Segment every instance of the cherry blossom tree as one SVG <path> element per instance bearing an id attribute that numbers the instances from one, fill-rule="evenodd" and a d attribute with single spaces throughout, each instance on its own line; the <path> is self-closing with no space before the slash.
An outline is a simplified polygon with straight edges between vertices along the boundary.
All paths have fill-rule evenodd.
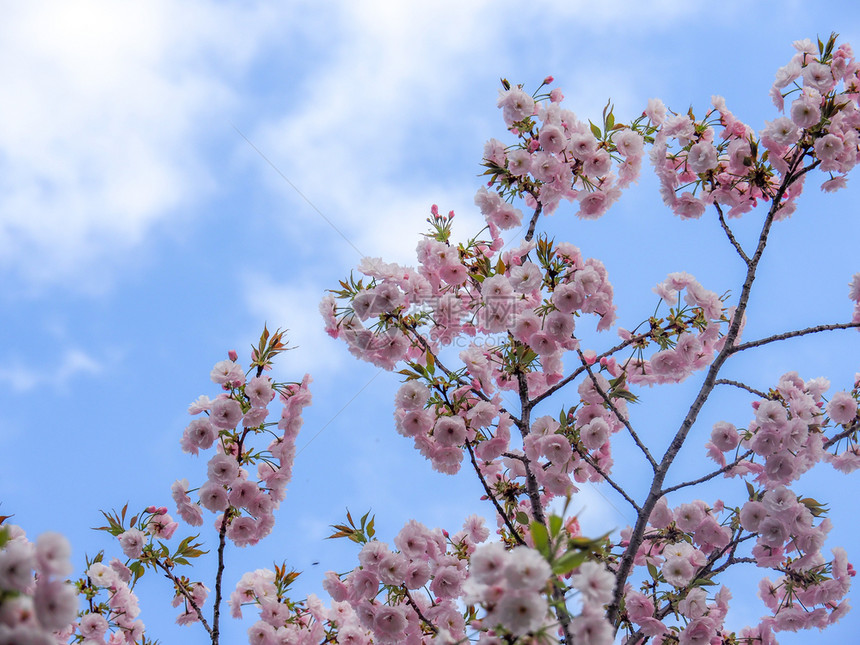
<path id="1" fill-rule="evenodd" d="M 803 495 L 800 477 L 814 467 L 849 473 L 860 465 L 858 447 L 860 376 L 842 385 L 789 372 L 772 384 L 747 383 L 725 376 L 732 359 L 773 343 L 860 328 L 860 274 L 833 278 L 850 281 L 846 319 L 748 340 L 743 334 L 759 268 L 776 226 L 789 226 L 806 181 L 818 181 L 825 192 L 843 189 L 860 153 L 860 65 L 835 35 L 823 42 L 797 41 L 790 61 L 778 70 L 770 95 L 780 114 L 758 131 L 734 116 L 719 96 L 704 113 L 674 112 L 654 98 L 636 119 L 618 122 L 610 104 L 596 123 L 577 118 L 549 77 L 533 92 L 503 80 L 498 102 L 507 134 L 486 144 L 482 164 L 487 181 L 474 198 L 487 226 L 456 243 L 453 216 L 433 207 L 412 268 L 366 257 L 319 305 L 327 331 L 357 357 L 404 377 L 394 397 L 395 428 L 441 473 L 473 472 L 497 525 L 471 514 L 457 530 L 431 529 L 413 519 L 387 543 L 377 539 L 373 516 L 348 517 L 331 534 L 357 543 L 358 565 L 348 572 L 324 574 L 330 605 L 313 596 L 296 600 L 290 591 L 297 574 L 286 565 L 247 573 L 228 597 L 231 616 L 260 612 L 248 635 L 250 643 L 613 643 L 776 643 L 778 632 L 827 627 L 846 613 L 852 568 L 845 549 L 822 550 L 830 525 L 825 502 Z M 180 446 L 194 456 L 210 450 L 206 483 L 179 480 L 171 487 L 179 518 L 193 528 L 214 521 L 217 570 L 213 581 L 192 580 L 180 572 L 203 552 L 198 534 L 169 545 L 180 526 L 162 506 L 106 513 L 104 530 L 116 537 L 124 558 L 92 557 L 82 578 L 68 583 L 70 546 L 60 534 L 45 534 L 32 543 L 18 526 L 0 529 L 0 643 L 148 643 L 133 585 L 148 570 L 169 578 L 180 624 L 200 623 L 214 644 L 219 643 L 225 544 L 252 545 L 269 535 L 290 475 L 303 408 L 310 403 L 309 376 L 296 383 L 276 383 L 265 373 L 287 345 L 283 333 L 264 331 L 245 370 L 233 351 L 209 375 L 221 394 L 195 400 Z M 548 215 L 594 219 L 604 216 L 639 175 L 646 153 L 667 208 L 683 220 L 714 218 L 744 271 L 736 290 L 720 295 L 685 272 L 672 273 L 654 287 L 658 308 L 623 328 L 605 264 L 554 236 Z M 635 515 L 635 523 L 618 533 L 585 536 L 568 506 L 584 482 L 605 482 Z M 696 383 L 696 391 L 668 438 L 644 433 L 638 408 L 643 388 L 669 387 L 687 380 Z M 740 567 L 766 572 L 756 590 L 770 612 L 750 627 L 728 625 L 729 602 L 750 592 L 720 583 L 727 571 Z M 690 446 L 703 407 L 721 387 L 747 394 L 750 408 L 725 410 L 704 446 Z M 674 478 L 682 448 L 703 450 L 714 466 L 692 478 Z M 701 500 L 694 491 L 721 479 L 742 481 L 743 497 Z M 752 246 L 735 236 L 733 219 L 754 218 L 761 228 Z M 648 472 L 649 486 L 633 491 L 619 483 L 618 471 Z M 281 405 L 280 418 L 269 418 L 274 403 Z"/>

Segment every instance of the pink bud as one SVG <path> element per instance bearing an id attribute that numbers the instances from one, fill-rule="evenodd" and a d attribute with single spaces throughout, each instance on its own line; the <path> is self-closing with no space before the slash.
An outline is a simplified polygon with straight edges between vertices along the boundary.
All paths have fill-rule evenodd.
<path id="1" fill-rule="evenodd" d="M 432 204 L 434 205 L 431 205 L 431 214 L 434 216 L 438 216 L 438 207 L 436 204 Z"/>
<path id="2" fill-rule="evenodd" d="M 588 365 L 593 365 L 597 359 L 595 350 L 586 350 L 582 353 L 585 360 Z"/>
<path id="3" fill-rule="evenodd" d="M 228 352 L 228 356 L 230 360 L 235 361 L 238 359 L 238 355 L 236 351 L 237 350 L 229 350 Z"/>
<path id="4" fill-rule="evenodd" d="M 554 77 L 550 75 L 551 76 L 547 76 L 543 81 L 543 84 L 548 85 L 554 82 Z"/>

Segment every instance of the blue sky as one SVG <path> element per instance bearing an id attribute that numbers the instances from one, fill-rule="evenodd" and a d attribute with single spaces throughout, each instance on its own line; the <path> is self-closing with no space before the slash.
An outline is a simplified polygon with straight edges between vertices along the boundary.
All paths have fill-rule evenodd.
<path id="1" fill-rule="evenodd" d="M 351 546 L 321 539 L 345 511 L 374 510 L 381 539 L 390 540 L 408 518 L 455 531 L 470 512 L 489 514 L 470 478 L 439 476 L 392 428 L 394 377 L 357 361 L 323 332 L 316 304 L 365 255 L 413 265 L 414 249 L 431 204 L 457 212 L 455 235 L 473 234 L 480 225 L 473 199 L 484 140 L 506 134 L 495 103 L 500 76 L 532 88 L 551 73 L 579 117 L 596 119 L 609 97 L 620 120 L 634 118 L 655 95 L 677 111 L 706 111 L 712 94 L 722 94 L 733 113 L 757 129 L 777 116 L 767 95 L 775 70 L 790 58 L 792 40 L 836 32 L 860 48 L 860 11 L 850 2 L 831 3 L 826 13 L 805 2 L 724 2 L 719 5 L 681 1 L 635 2 L 507 1 L 222 3 L 198 0 L 182 3 L 37 2 L 4 6 L 0 40 L 0 138 L 0 411 L 0 514 L 9 514 L 31 534 L 60 529 L 72 538 L 76 558 L 115 545 L 87 528 L 100 524 L 98 508 L 170 504 L 169 485 L 177 478 L 202 481 L 202 463 L 178 449 L 188 404 L 199 395 L 217 393 L 208 376 L 213 364 L 235 347 L 243 360 L 264 324 L 289 328 L 294 349 L 282 359 L 276 375 L 289 381 L 311 372 L 315 405 L 307 410 L 294 477 L 273 534 L 256 548 L 229 551 L 227 592 L 244 571 L 284 560 L 305 572 L 298 590 L 313 593 L 326 569 L 347 570 L 356 562 Z M 615 287 L 621 325 L 633 328 L 657 303 L 650 289 L 672 271 L 687 270 L 713 291 L 738 290 L 739 267 L 713 221 L 681 222 L 663 208 L 647 167 L 639 184 L 600 222 L 580 222 L 563 208 L 540 226 L 605 262 Z M 843 193 L 823 196 L 814 177 L 793 219 L 779 226 L 749 311 L 747 338 L 851 317 L 846 284 L 858 270 L 855 177 Z M 735 358 L 727 371 L 765 389 L 792 368 L 805 378 L 826 375 L 838 390 L 848 386 L 859 368 L 860 340 L 852 331 Z M 824 467 L 797 487 L 834 507 L 830 546 L 843 544 L 857 563 L 860 550 L 849 494 L 856 482 Z M 658 447 L 682 416 L 693 384 L 643 392 L 642 421 Z M 156 599 L 162 581 L 154 578 L 141 589 L 144 622 L 161 642 L 205 643 L 201 631 L 172 626 L 175 611 Z M 732 394 L 709 406 L 683 462 L 684 475 L 705 467 L 702 445 L 712 422 L 722 418 L 743 426 L 751 417 L 747 398 Z M 633 520 L 609 490 L 584 487 L 576 509 L 595 535 Z M 749 578 L 735 582 L 734 625 L 739 628 L 761 615 L 764 607 L 741 591 Z M 860 627 L 860 617 L 852 613 L 827 637 L 843 641 Z M 242 642 L 245 626 L 227 620 L 226 641 Z M 747 216 L 737 227 L 746 240 L 756 232 L 756 216 Z M 631 488 L 644 485 L 634 464 L 623 471 Z M 704 499 L 731 498 L 733 488 L 703 492 Z M 616 337 L 609 331 L 593 347 L 605 347 Z"/>

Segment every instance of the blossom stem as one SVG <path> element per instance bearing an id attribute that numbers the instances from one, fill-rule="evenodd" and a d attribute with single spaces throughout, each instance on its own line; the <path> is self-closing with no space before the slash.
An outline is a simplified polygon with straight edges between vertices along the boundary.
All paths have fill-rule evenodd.
<path id="1" fill-rule="evenodd" d="M 212 645 L 219 645 L 219 629 L 220 609 L 222 594 L 222 579 L 224 568 L 224 555 L 226 540 L 227 521 L 229 510 L 223 516 L 219 530 L 219 544 L 217 553 L 218 559 L 215 586 L 215 594 L 213 616 Z"/>

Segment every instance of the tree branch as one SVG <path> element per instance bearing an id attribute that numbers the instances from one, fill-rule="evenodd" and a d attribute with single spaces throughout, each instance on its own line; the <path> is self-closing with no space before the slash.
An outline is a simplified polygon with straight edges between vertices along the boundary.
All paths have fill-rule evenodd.
<path id="1" fill-rule="evenodd" d="M 528 230 L 526 234 L 525 239 L 527 242 L 532 240 L 535 232 L 537 221 L 542 211 L 542 204 L 538 201 L 537 207 L 530 221 Z"/>
<path id="2" fill-rule="evenodd" d="M 541 394 L 532 399 L 531 404 L 534 406 L 550 396 L 572 381 L 585 371 L 584 367 L 579 367 L 569 375 Z M 650 336 L 652 331 L 636 335 L 609 349 L 596 357 L 597 362 L 603 358 L 608 357 L 617 352 Z"/>
<path id="3" fill-rule="evenodd" d="M 696 485 L 702 483 L 728 471 L 735 467 L 748 457 L 753 454 L 754 450 L 749 450 L 738 457 L 731 463 L 713 472 L 698 479 L 683 483 L 663 489 L 662 492 L 662 496 L 682 488 Z"/>
<path id="4" fill-rule="evenodd" d="M 222 517 L 221 525 L 219 531 L 219 544 L 217 553 L 218 559 L 215 587 L 215 596 L 213 616 L 213 628 L 211 632 L 212 641 L 212 645 L 218 645 L 220 629 L 219 621 L 220 617 L 220 608 L 222 596 L 222 579 L 224 568 L 224 553 L 226 540 L 227 520 L 230 509 L 228 508 Z"/>
<path id="5" fill-rule="evenodd" d="M 616 585 L 612 600 L 607 609 L 607 618 L 617 629 L 621 601 L 626 583 L 632 569 L 635 555 L 643 540 L 649 517 L 657 501 L 662 495 L 662 484 L 670 468 L 698 417 L 699 412 L 715 387 L 715 381 L 724 363 L 733 353 L 733 345 L 739 334 L 741 325 L 756 275 L 756 270 L 766 247 L 770 231 L 786 191 L 802 173 L 796 174 L 796 170 L 808 148 L 798 148 L 768 211 L 763 223 L 755 253 L 750 261 L 737 305 L 728 330 L 723 348 L 712 363 L 698 393 L 662 459 L 653 479 L 652 484 L 629 540 L 628 546 L 622 556 L 617 572 Z"/>
<path id="6" fill-rule="evenodd" d="M 420 620 L 427 624 L 434 635 L 438 635 L 439 631 L 437 627 L 429 620 L 424 616 L 419 606 L 415 602 L 411 596 L 408 589 L 405 585 L 400 585 L 404 592 L 407 602 L 417 614 Z"/>
<path id="7" fill-rule="evenodd" d="M 589 457 L 587 453 L 585 454 L 575 449 L 576 453 L 591 467 L 614 489 L 639 513 L 641 509 L 637 503 L 604 471 L 597 464 L 594 460 Z"/>
<path id="8" fill-rule="evenodd" d="M 481 472 L 476 460 L 473 449 L 468 439 L 465 444 L 469 454 L 471 462 L 480 481 L 488 497 L 493 504 L 498 514 L 502 519 L 508 528 L 514 538 L 520 545 L 525 545 L 525 542 L 510 519 L 502 508 Z"/>
<path id="9" fill-rule="evenodd" d="M 655 472 L 657 468 L 657 463 L 652 456 L 647 448 L 642 442 L 633 428 L 627 419 L 623 417 L 615 405 L 612 401 L 599 385 L 595 376 L 581 351 L 578 348 L 576 351 L 596 390 L 601 396 L 607 406 L 621 423 L 625 426 L 637 446 L 641 450 Z"/>
<path id="10" fill-rule="evenodd" d="M 740 344 L 735 346 L 731 349 L 731 353 L 737 353 L 749 349 L 765 345 L 770 343 L 820 332 L 841 329 L 860 328 L 860 322 L 848 322 L 850 323 L 828 324 L 823 324 L 801 330 L 781 333 L 761 339 Z"/>
<path id="11" fill-rule="evenodd" d="M 432 349 L 426 339 L 413 327 L 405 327 L 412 332 L 416 340 L 419 342 L 426 352 L 432 355 L 435 363 L 449 378 L 456 378 L 456 382 L 460 385 L 469 385 L 469 383 L 458 377 L 440 361 L 437 355 Z M 487 402 L 492 400 L 482 391 L 471 388 L 477 397 Z M 500 412 L 507 412 L 515 423 L 519 423 L 520 420 L 503 407 L 499 407 Z"/>
<path id="12" fill-rule="evenodd" d="M 851 425 L 829 439 L 822 446 L 824 450 L 827 450 L 830 446 L 855 433 L 860 429 L 860 424 L 856 419 Z"/>
<path id="13" fill-rule="evenodd" d="M 766 399 L 772 398 L 765 393 L 749 386 L 741 382 L 736 381 L 728 379 L 718 379 L 715 381 L 715 385 L 731 385 L 747 391 L 760 397 Z"/>
<path id="14" fill-rule="evenodd" d="M 199 620 L 208 633 L 212 636 L 213 631 L 204 617 L 200 608 L 195 601 L 192 596 L 177 579 L 166 565 L 158 559 L 153 560 L 155 565 L 163 570 L 164 574 L 174 585 L 177 590 L 183 595 L 185 599 L 196 613 Z"/>
<path id="15" fill-rule="evenodd" d="M 720 224 L 727 236 L 730 242 L 747 266 L 750 266 L 750 259 L 746 254 L 734 236 L 724 217 L 723 212 L 719 203 L 713 202 L 718 214 Z"/>

